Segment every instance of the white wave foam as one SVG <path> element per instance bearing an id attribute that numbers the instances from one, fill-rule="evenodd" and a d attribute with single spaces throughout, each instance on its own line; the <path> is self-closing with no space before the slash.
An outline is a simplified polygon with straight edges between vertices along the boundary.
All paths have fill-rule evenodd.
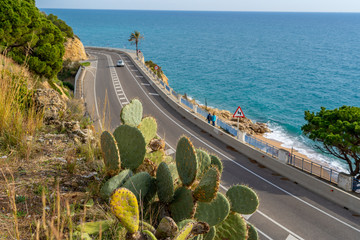
<path id="1" fill-rule="evenodd" d="M 281 142 L 281 146 L 291 149 L 292 148 L 302 154 L 306 156 L 313 161 L 331 168 L 340 172 L 349 172 L 347 169 L 347 165 L 334 158 L 329 157 L 317 152 L 312 148 L 306 144 L 305 139 L 300 136 L 294 136 L 290 134 L 282 127 L 275 123 L 268 123 L 269 128 L 272 132 L 264 134 L 264 137 Z"/>

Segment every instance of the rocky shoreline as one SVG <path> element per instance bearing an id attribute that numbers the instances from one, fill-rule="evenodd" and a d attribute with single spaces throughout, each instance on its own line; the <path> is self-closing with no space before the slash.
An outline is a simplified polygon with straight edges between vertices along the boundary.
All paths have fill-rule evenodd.
<path id="1" fill-rule="evenodd" d="M 254 122 L 250 119 L 245 117 L 239 119 L 239 130 L 251 135 L 262 135 L 271 131 L 268 127 L 266 123 L 256 122 Z M 207 107 L 203 105 L 198 104 L 194 99 L 190 99 L 185 96 L 183 96 L 194 105 L 196 105 L 202 109 L 209 112 L 210 114 L 215 115 L 222 120 L 227 124 L 234 127 L 235 128 L 237 128 L 237 124 L 238 119 L 237 118 L 233 118 L 233 114 L 229 111 L 225 110 L 221 110 L 216 108 Z"/>

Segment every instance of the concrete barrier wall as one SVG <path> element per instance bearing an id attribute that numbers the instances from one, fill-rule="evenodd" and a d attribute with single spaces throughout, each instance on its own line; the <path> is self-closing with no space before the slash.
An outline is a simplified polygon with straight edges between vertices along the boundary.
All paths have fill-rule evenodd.
<path id="1" fill-rule="evenodd" d="M 168 92 L 166 92 L 163 86 L 159 85 L 151 79 L 147 75 L 129 53 L 124 53 L 129 56 L 131 60 L 138 68 L 138 69 L 146 78 L 151 84 L 159 95 L 171 106 L 183 116 L 203 130 L 212 134 L 215 138 L 232 147 L 243 154 L 270 169 L 288 178 L 309 190 L 329 200 L 349 209 L 350 210 L 360 214 L 360 198 L 357 197 L 334 186 L 329 184 L 301 171 L 273 158 L 254 148 L 239 141 L 235 138 L 212 126 L 188 110 L 184 109 L 178 102 L 169 96 Z"/>

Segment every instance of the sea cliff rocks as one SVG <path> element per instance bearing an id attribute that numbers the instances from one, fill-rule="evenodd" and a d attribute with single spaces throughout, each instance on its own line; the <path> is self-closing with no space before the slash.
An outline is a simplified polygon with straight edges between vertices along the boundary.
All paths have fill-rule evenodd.
<path id="1" fill-rule="evenodd" d="M 65 49 L 65 53 L 63 57 L 64 60 L 69 59 L 73 62 L 78 61 L 85 60 L 87 59 L 87 55 L 86 54 L 85 49 L 81 41 L 76 37 L 72 38 L 68 38 L 66 42 L 64 44 Z"/>

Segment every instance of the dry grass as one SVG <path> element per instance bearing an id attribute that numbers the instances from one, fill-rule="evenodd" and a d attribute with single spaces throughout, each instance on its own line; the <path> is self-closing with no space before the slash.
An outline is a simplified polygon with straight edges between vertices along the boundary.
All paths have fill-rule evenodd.
<path id="1" fill-rule="evenodd" d="M 28 159 L 32 151 L 31 144 L 28 143 L 42 125 L 42 113 L 36 112 L 32 97 L 32 91 L 33 87 L 37 82 L 26 69 L 19 66 L 9 59 L 0 54 L 0 135 L 0 150 L 7 152 L 17 151 Z"/>

